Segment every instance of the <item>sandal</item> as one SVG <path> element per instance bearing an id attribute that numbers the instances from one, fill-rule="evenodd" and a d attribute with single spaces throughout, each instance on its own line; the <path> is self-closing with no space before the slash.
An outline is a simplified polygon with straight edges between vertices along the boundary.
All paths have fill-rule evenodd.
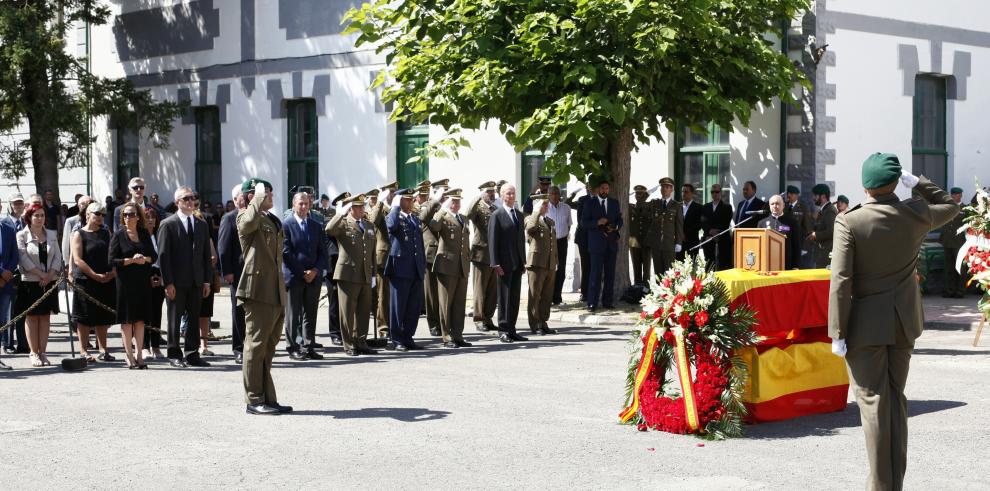
<path id="1" fill-rule="evenodd" d="M 45 353 L 40 353 L 39 356 L 43 366 L 51 366 L 51 363 L 47 357 Z"/>
<path id="2" fill-rule="evenodd" d="M 97 361 L 98 360 L 106 362 L 116 361 L 116 358 L 115 358 L 107 352 L 103 352 L 97 357 Z"/>
<path id="3" fill-rule="evenodd" d="M 86 363 L 94 363 L 96 362 L 96 358 L 95 358 L 91 355 L 88 353 L 81 353 L 80 356 L 88 362 Z"/>
<path id="4" fill-rule="evenodd" d="M 34 367 L 42 367 L 43 365 L 39 355 L 35 354 L 36 353 L 32 353 L 30 354 L 31 366 Z"/>

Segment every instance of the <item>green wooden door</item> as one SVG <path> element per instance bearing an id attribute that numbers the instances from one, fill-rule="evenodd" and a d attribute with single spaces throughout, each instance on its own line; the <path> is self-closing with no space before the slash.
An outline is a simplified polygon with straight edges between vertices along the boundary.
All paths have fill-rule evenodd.
<path id="1" fill-rule="evenodd" d="M 413 163 L 409 163 L 410 159 L 419 155 L 418 150 L 426 147 L 429 143 L 429 130 L 428 125 L 410 125 L 400 122 L 397 126 L 396 161 L 397 168 L 396 173 L 400 187 L 412 187 L 420 182 L 429 178 L 429 159 L 425 158 Z"/>

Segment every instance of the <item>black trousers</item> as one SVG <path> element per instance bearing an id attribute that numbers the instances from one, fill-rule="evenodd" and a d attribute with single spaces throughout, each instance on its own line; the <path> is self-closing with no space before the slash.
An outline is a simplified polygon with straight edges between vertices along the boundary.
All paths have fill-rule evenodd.
<path id="1" fill-rule="evenodd" d="M 581 273 L 580 286 L 582 297 L 586 299 L 588 295 L 589 289 L 588 291 L 589 285 L 588 281 L 590 274 L 590 268 L 591 262 L 589 250 L 586 244 L 579 244 L 577 245 L 579 253 Z"/>
<path id="2" fill-rule="evenodd" d="M 516 333 L 516 323 L 518 316 L 521 293 L 521 281 L 526 268 L 521 267 L 513 271 L 505 270 L 503 276 L 499 277 L 497 281 L 498 291 L 498 330 L 501 332 Z"/>
<path id="3" fill-rule="evenodd" d="M 146 321 L 144 344 L 144 349 L 156 348 L 160 348 L 163 341 L 161 330 L 162 326 L 162 315 L 163 305 L 165 298 L 164 287 L 160 286 L 151 288 L 151 293 L 148 318 Z"/>
<path id="4" fill-rule="evenodd" d="M 955 268 L 955 261 L 959 251 L 959 247 L 944 247 L 945 257 L 945 280 L 944 293 L 951 294 L 964 294 L 966 290 L 965 284 L 966 280 L 965 275 L 960 274 Z"/>
<path id="5" fill-rule="evenodd" d="M 168 322 L 168 351 L 167 356 L 172 359 L 180 359 L 192 354 L 197 353 L 200 341 L 199 327 L 197 322 L 190 322 L 189 329 L 186 328 L 184 349 L 180 347 L 181 327 L 183 314 L 192 320 L 199 319 L 201 305 L 203 298 L 203 284 L 193 287 L 175 287 L 175 300 L 167 300 Z"/>
<path id="6" fill-rule="evenodd" d="M 243 346 L 245 335 L 245 313 L 243 307 L 238 305 L 236 292 L 239 281 L 239 277 L 235 277 L 233 282 L 229 287 L 230 297 L 232 312 L 232 351 L 243 353 Z"/>
<path id="7" fill-rule="evenodd" d="M 557 268 L 555 277 L 552 301 L 555 303 L 562 303 L 562 290 L 566 275 L 568 244 L 568 237 L 557 239 Z"/>
<path id="8" fill-rule="evenodd" d="M 287 292 L 287 300 L 285 324 L 286 347 L 289 352 L 305 351 L 310 349 L 315 339 L 316 331 L 316 321 L 318 309 L 319 298 L 322 286 L 319 282 L 314 281 L 310 283 L 302 283 L 291 287 Z"/>
<path id="9" fill-rule="evenodd" d="M 332 280 L 329 274 L 324 281 L 327 287 L 328 295 L 329 323 L 329 333 L 332 338 L 341 339 L 340 326 L 340 313 L 338 292 L 336 282 Z"/>

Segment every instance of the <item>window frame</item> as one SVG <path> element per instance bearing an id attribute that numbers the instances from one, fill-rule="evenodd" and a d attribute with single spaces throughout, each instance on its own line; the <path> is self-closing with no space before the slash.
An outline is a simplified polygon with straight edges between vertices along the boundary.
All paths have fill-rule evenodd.
<path id="1" fill-rule="evenodd" d="M 129 183 L 131 178 L 140 176 L 140 133 L 138 129 L 127 127 L 117 127 L 116 156 L 117 186 L 114 191 L 121 190 L 127 192 Z M 135 160 L 131 162 L 124 160 L 125 152 L 125 139 L 132 136 L 135 140 L 136 144 Z"/>
<path id="2" fill-rule="evenodd" d="M 674 197 L 680 199 L 679 189 L 685 184 L 686 164 L 686 155 L 700 155 L 702 159 L 702 174 L 701 183 L 689 183 L 696 187 L 695 202 L 704 203 L 711 201 L 707 191 L 711 185 L 717 183 L 722 185 L 722 202 L 729 202 L 730 192 L 729 184 L 718 179 L 718 171 L 719 159 L 723 155 L 730 155 L 731 149 L 730 143 L 721 141 L 724 134 L 727 138 L 731 133 L 710 120 L 703 125 L 707 132 L 707 142 L 702 145 L 687 145 L 685 134 L 689 127 L 685 125 L 677 125 L 674 137 L 675 146 L 674 159 L 675 164 L 674 177 L 676 187 Z"/>
<path id="3" fill-rule="evenodd" d="M 949 181 L 948 164 L 949 157 L 948 148 L 948 113 L 948 81 L 947 77 L 936 74 L 927 73 L 916 75 L 915 82 L 916 89 L 912 101 L 912 172 L 917 174 L 923 171 L 914 167 L 914 159 L 916 155 L 942 156 L 942 174 L 945 178 L 945 182 L 936 183 L 943 187 L 947 186 Z M 922 132 L 922 109 L 925 101 L 916 88 L 924 81 L 936 81 L 935 94 L 936 101 L 941 105 L 940 123 L 942 147 L 919 146 L 917 143 Z"/>
<path id="4" fill-rule="evenodd" d="M 311 186 L 319 190 L 319 134 L 318 119 L 316 111 L 316 100 L 312 98 L 286 100 L 287 137 L 286 144 L 286 179 L 287 189 L 291 189 L 295 186 Z M 298 113 L 303 110 L 307 111 L 302 117 L 307 119 L 312 131 L 313 150 L 312 154 L 307 154 L 307 146 L 303 144 L 303 155 L 294 154 L 298 138 L 303 136 L 298 134 L 301 119 Z M 290 207 L 292 198 L 291 193 L 287 192 L 287 199 Z M 300 183 L 300 173 L 303 177 Z"/>
<path id="5" fill-rule="evenodd" d="M 202 106 L 194 108 L 195 118 L 195 164 L 196 190 L 204 202 L 217 203 L 224 203 L 224 197 L 222 181 L 221 124 L 218 106 Z M 202 134 L 206 125 L 204 121 L 208 114 L 212 118 L 214 139 L 211 143 L 214 158 L 208 159 L 203 157 L 204 153 L 202 145 L 203 141 Z M 205 181 L 204 173 L 208 167 L 214 167 L 221 180 L 215 188 L 210 189 Z"/>

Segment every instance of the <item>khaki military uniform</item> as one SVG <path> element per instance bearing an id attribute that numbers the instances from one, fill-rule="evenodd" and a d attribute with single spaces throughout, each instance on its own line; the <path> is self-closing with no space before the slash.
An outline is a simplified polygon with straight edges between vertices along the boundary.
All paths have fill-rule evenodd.
<path id="1" fill-rule="evenodd" d="M 366 342 L 371 308 L 371 281 L 375 274 L 374 252 L 376 244 L 375 229 L 367 220 L 356 220 L 348 214 L 335 215 L 326 226 L 326 233 L 338 240 L 339 256 L 332 278 L 337 282 L 340 297 L 341 335 L 345 350 L 368 349 Z"/>
<path id="2" fill-rule="evenodd" d="M 833 204 L 829 202 L 824 205 L 814 221 L 813 232 L 815 233 L 814 246 L 814 259 L 816 268 L 827 268 L 830 263 L 833 246 L 833 233 L 835 220 L 838 214 L 837 210 Z"/>
<path id="3" fill-rule="evenodd" d="M 429 229 L 429 225 L 433 217 L 440 208 L 440 202 L 430 197 L 429 200 L 419 205 L 417 212 L 418 217 L 422 225 L 422 233 L 427 265 L 433 264 L 439 243 L 438 238 L 434 232 Z M 436 276 L 428 266 L 424 279 L 424 290 L 427 322 L 431 333 L 439 331 L 440 327 L 440 315 L 439 288 Z"/>
<path id="4" fill-rule="evenodd" d="M 473 319 L 475 323 L 481 323 L 491 329 L 497 329 L 492 320 L 497 304 L 497 278 L 490 265 L 489 249 L 487 241 L 488 225 L 492 214 L 496 209 L 494 204 L 486 203 L 480 195 L 468 204 L 466 217 L 473 224 L 474 232 L 471 237 L 471 248 L 470 259 L 472 264 L 474 307 Z"/>
<path id="5" fill-rule="evenodd" d="M 534 333 L 541 328 L 547 328 L 553 295 L 553 288 L 557 265 L 557 250 L 555 225 L 552 219 L 538 214 L 527 216 L 524 222 L 528 247 L 526 264 L 529 288 L 527 309 L 530 328 Z"/>
<path id="6" fill-rule="evenodd" d="M 245 310 L 245 335 L 243 357 L 243 380 L 247 405 L 277 404 L 277 395 L 271 375 L 272 362 L 282 331 L 286 301 L 286 293 L 282 269 L 282 253 L 284 237 L 280 221 L 272 215 L 260 209 L 265 199 L 257 194 L 246 208 L 237 215 L 236 226 L 244 260 L 244 268 L 236 291 L 237 301 Z"/>
<path id="7" fill-rule="evenodd" d="M 676 246 L 684 244 L 683 219 L 683 212 L 681 203 L 671 198 L 664 204 L 663 200 L 657 199 L 650 201 L 650 219 L 647 237 L 647 241 L 652 253 L 655 274 L 662 275 L 670 268 L 676 257 Z"/>
<path id="8" fill-rule="evenodd" d="M 376 268 L 375 272 L 376 286 L 373 290 L 376 306 L 375 312 L 379 336 L 388 339 L 389 319 L 389 279 L 383 275 L 385 261 L 388 255 L 391 246 L 385 221 L 390 210 L 386 204 L 380 201 L 368 211 L 368 221 L 374 226 L 376 234 L 375 259 Z"/>
<path id="9" fill-rule="evenodd" d="M 919 251 L 926 234 L 952 220 L 960 210 L 947 193 L 921 176 L 915 190 L 920 197 L 902 201 L 893 193 L 870 198 L 836 219 L 829 302 L 829 336 L 834 339 L 846 339 L 848 352 L 845 357 L 862 421 L 871 471 L 868 489 L 902 489 L 906 464 L 907 442 L 907 405 L 904 390 L 915 339 L 922 333 L 924 317 L 919 286 L 916 275 Z"/>
<path id="10" fill-rule="evenodd" d="M 463 342 L 467 283 L 469 274 L 470 254 L 470 235 L 466 220 L 446 210 L 439 210 L 432 219 L 428 227 L 439 237 L 438 248 L 430 268 L 437 278 L 441 334 L 445 342 Z"/>
<path id="11" fill-rule="evenodd" d="M 630 230 L 629 244 L 635 284 L 645 284 L 651 277 L 650 273 L 652 257 L 651 249 L 648 240 L 648 235 L 652 214 L 651 215 L 652 205 L 645 200 L 629 204 L 629 218 Z"/>

